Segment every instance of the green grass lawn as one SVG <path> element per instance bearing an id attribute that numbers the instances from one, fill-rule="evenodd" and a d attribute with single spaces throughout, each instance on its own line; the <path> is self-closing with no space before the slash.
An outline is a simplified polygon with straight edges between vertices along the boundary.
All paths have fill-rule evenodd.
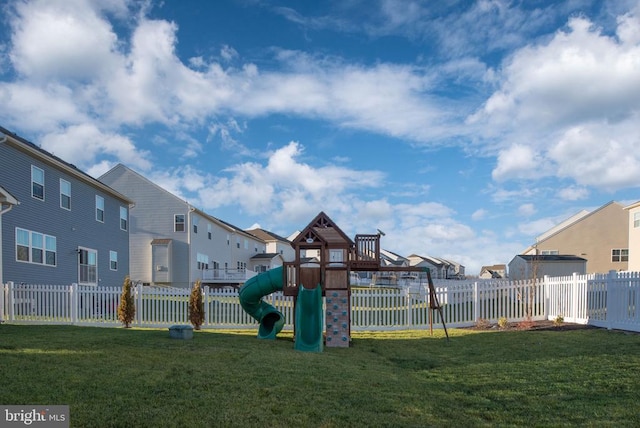
<path id="1" fill-rule="evenodd" d="M 567 331 L 477 331 L 453 329 L 448 343 L 439 329 L 432 338 L 425 332 L 355 333 L 350 349 L 325 348 L 324 353 L 305 353 L 293 350 L 291 333 L 275 341 L 257 340 L 255 332 L 194 332 L 193 340 L 170 340 L 168 330 L 146 330 L 64 326 L 0 325 L 0 404 L 69 404 L 72 427 L 208 427 L 221 426 L 258 427 L 433 426 L 640 426 L 640 335 L 594 329 Z"/>

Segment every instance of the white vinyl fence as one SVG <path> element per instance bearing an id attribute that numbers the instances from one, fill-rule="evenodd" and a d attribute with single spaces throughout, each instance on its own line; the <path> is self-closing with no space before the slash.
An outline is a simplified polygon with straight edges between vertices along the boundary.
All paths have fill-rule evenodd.
<path id="1" fill-rule="evenodd" d="M 640 332 L 640 272 L 626 273 L 612 271 L 603 275 L 576 275 L 564 277 L 545 277 L 536 282 L 528 281 L 436 281 L 435 290 L 447 327 L 462 327 L 474 325 L 480 318 L 495 324 L 502 317 L 513 323 L 524 319 L 547 320 L 562 316 L 565 321 Z M 109 326 L 120 326 L 116 312 L 122 293 L 121 287 L 96 287 L 76 285 L 40 285 L 7 283 L 0 290 L 0 321 L 12 323 L 40 323 Z M 439 311 L 430 310 L 429 294 L 426 285 L 415 285 L 401 289 L 369 288 L 353 288 L 351 295 L 351 330 L 380 330 L 442 328 Z M 177 324 L 188 324 L 188 303 L 190 290 L 137 285 L 133 290 L 137 316 L 131 325 L 139 327 L 162 327 Z M 202 328 L 236 329 L 256 328 L 256 322 L 240 307 L 237 290 L 211 290 L 204 288 L 203 295 L 205 306 L 205 320 Z M 263 298 L 284 314 L 286 320 L 285 329 L 292 329 L 293 311 L 293 299 L 277 292 Z"/>

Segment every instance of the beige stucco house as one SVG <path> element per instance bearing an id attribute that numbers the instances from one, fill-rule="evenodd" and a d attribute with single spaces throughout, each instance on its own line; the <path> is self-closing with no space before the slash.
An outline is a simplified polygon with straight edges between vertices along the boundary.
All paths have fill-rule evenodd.
<path id="1" fill-rule="evenodd" d="M 629 225 L 630 211 L 616 201 L 612 201 L 591 212 L 583 211 L 573 216 L 536 238 L 536 243 L 523 251 L 522 255 L 574 255 L 587 260 L 586 273 L 606 273 L 611 270 L 627 270 L 629 254 Z"/>
<path id="2" fill-rule="evenodd" d="M 628 270 L 637 272 L 640 271 L 640 201 L 639 201 L 624 208 L 628 213 L 628 236 L 629 248 Z"/>

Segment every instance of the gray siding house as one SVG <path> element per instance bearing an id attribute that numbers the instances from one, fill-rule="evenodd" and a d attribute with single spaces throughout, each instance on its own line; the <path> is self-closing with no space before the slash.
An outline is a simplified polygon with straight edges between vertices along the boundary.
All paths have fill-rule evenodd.
<path id="1" fill-rule="evenodd" d="M 237 286 L 256 274 L 251 270 L 251 257 L 267 252 L 264 241 L 228 223 L 205 213 L 122 164 L 118 164 L 98 179 L 136 201 L 130 212 L 130 271 L 132 280 L 140 281 L 144 284 L 180 287 L 191 287 L 199 278 L 205 284 L 216 286 Z"/>
<path id="2" fill-rule="evenodd" d="M 509 273 L 508 271 L 509 279 L 514 280 L 523 280 L 543 278 L 545 276 L 569 276 L 575 273 L 583 276 L 587 271 L 587 260 L 581 257 L 570 255 L 517 255 L 512 259 L 508 265 Z"/>
<path id="3" fill-rule="evenodd" d="M 129 225 L 128 216 L 131 200 L 73 166 L 30 142 L 0 127 L 0 185 L 19 202 L 2 215 L 1 225 L 2 263 L 2 280 L 6 282 L 52 284 L 69 284 L 74 283 L 99 286 L 121 286 L 128 272 L 129 258 Z"/>

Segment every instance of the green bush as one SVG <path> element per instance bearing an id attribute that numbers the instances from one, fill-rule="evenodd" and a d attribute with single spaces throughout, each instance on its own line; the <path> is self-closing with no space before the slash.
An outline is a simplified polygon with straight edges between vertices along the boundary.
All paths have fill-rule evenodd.
<path id="1" fill-rule="evenodd" d="M 204 304 L 202 296 L 202 292 L 201 281 L 197 280 L 192 289 L 189 299 L 189 319 L 195 330 L 199 330 L 204 321 Z"/>
<path id="2" fill-rule="evenodd" d="M 553 322 L 554 322 L 554 325 L 558 326 L 562 324 L 564 322 L 564 318 L 563 315 L 557 315 Z"/>
<path id="3" fill-rule="evenodd" d="M 499 328 L 503 329 L 507 327 L 508 321 L 506 317 L 501 317 L 500 319 L 499 317 L 498 324 Z"/>

